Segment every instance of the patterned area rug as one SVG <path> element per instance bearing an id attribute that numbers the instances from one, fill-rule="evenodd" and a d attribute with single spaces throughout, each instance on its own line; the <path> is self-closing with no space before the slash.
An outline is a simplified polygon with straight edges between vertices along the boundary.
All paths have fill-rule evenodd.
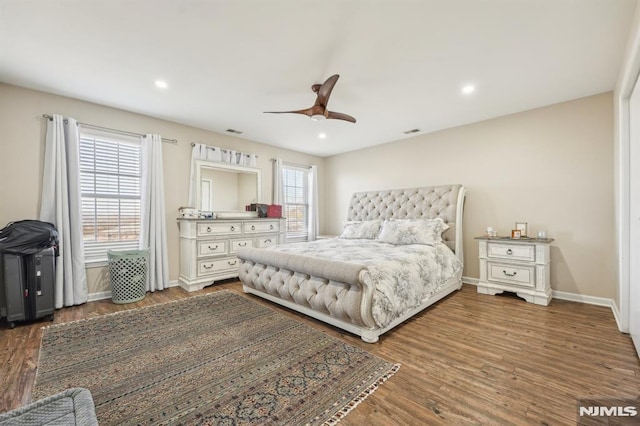
<path id="1" fill-rule="evenodd" d="M 84 387 L 90 390 L 94 399 L 100 425 L 151 424 L 213 424 L 217 425 L 262 424 L 293 425 L 335 423 L 397 371 L 399 366 L 381 359 L 359 348 L 342 342 L 243 296 L 226 291 L 214 293 L 80 321 L 50 326 L 44 329 L 33 399 L 38 399 L 71 387 Z"/>

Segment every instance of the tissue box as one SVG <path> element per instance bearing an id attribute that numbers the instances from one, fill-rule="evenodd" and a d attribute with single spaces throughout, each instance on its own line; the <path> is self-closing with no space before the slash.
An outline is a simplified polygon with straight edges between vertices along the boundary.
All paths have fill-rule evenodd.
<path id="1" fill-rule="evenodd" d="M 282 217 L 282 207 L 283 206 L 279 205 L 272 204 L 267 206 L 267 217 L 272 218 L 278 218 Z"/>

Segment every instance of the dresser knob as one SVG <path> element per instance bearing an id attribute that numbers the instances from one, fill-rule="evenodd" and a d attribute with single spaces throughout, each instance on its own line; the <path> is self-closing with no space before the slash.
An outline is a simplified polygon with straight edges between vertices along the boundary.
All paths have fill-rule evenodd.
<path id="1" fill-rule="evenodd" d="M 253 224 L 251 227 L 251 230 L 255 230 L 255 226 Z"/>
<path id="2" fill-rule="evenodd" d="M 272 230 L 274 229 L 274 225 L 272 223 L 270 226 L 271 231 Z"/>
<path id="3" fill-rule="evenodd" d="M 233 226 L 231 226 L 230 229 L 231 231 L 235 231 L 235 227 Z"/>
<path id="4" fill-rule="evenodd" d="M 512 249 L 507 249 L 506 253 L 509 255 L 512 255 L 513 254 Z"/>
<path id="5" fill-rule="evenodd" d="M 211 228 L 209 227 L 208 226 L 206 230 L 209 234 L 211 232 Z"/>

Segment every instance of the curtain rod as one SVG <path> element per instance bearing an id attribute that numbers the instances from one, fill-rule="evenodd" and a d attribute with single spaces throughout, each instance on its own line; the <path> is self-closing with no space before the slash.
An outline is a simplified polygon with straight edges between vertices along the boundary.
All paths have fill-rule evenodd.
<path id="1" fill-rule="evenodd" d="M 220 148 L 221 152 L 226 152 L 224 153 L 231 151 L 226 149 Z M 212 147 L 208 145 L 206 145 L 207 147 L 216 150 L 214 149 L 218 147 Z M 191 145 L 193 147 L 195 147 L 196 143 L 192 142 Z M 257 158 L 259 158 L 259 156 L 257 155 L 254 156 Z M 249 154 L 243 153 L 246 155 L 251 155 Z"/>
<path id="2" fill-rule="evenodd" d="M 302 164 L 298 163 L 295 163 L 284 160 L 282 160 L 284 165 L 285 164 L 294 167 L 305 169 L 310 169 L 311 167 L 311 165 Z M 272 158 L 269 160 L 273 162 L 277 160 L 276 158 Z"/>
<path id="3" fill-rule="evenodd" d="M 110 132 L 129 136 L 142 137 L 146 137 L 146 135 L 138 133 L 109 128 L 90 124 L 81 122 L 77 123 L 85 127 L 90 128 L 97 130 L 101 130 Z M 163 137 L 162 141 L 166 143 L 176 144 L 179 142 L 175 139 L 169 139 Z M 42 117 L 52 121 L 53 117 L 47 114 L 43 114 Z"/>

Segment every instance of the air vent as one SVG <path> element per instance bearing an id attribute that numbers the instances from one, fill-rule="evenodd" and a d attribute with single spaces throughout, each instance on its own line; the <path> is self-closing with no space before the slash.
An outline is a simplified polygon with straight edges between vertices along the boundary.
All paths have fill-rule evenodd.
<path id="1" fill-rule="evenodd" d="M 414 129 L 408 130 L 403 132 L 403 133 L 408 135 L 409 134 L 419 133 L 421 130 L 416 128 Z"/>
<path id="2" fill-rule="evenodd" d="M 225 131 L 230 133 L 237 134 L 241 134 L 244 132 L 233 129 L 228 129 Z"/>

